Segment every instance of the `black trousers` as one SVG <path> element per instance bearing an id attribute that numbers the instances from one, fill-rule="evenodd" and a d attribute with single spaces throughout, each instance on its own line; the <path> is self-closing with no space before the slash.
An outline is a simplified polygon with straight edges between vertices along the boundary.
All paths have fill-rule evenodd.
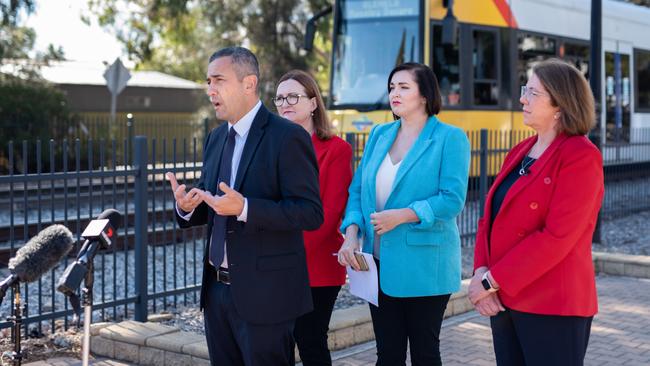
<path id="1" fill-rule="evenodd" d="M 407 343 L 410 347 L 411 363 L 414 366 L 427 365 L 442 365 L 439 348 L 440 343 L 439 338 L 444 312 L 451 294 L 435 296 L 400 298 L 388 296 L 380 288 L 378 301 L 379 307 L 369 304 L 377 346 L 377 366 L 394 366 L 405 365 L 406 359 Z M 375 260 L 379 271 L 379 260 Z"/>
<path id="2" fill-rule="evenodd" d="M 293 331 L 294 325 L 294 320 L 268 325 L 252 324 L 241 318 L 236 309 L 232 297 L 230 286 L 210 278 L 207 282 L 208 287 L 204 312 L 204 318 L 207 343 L 211 364 L 215 366 L 258 366 L 275 365 L 282 366 L 295 364 Z"/>
<path id="3" fill-rule="evenodd" d="M 326 286 L 324 287 L 311 287 L 314 310 L 298 318 L 295 325 L 294 334 L 302 362 L 304 366 L 311 366 L 332 365 L 332 363 L 327 341 L 328 337 L 329 324 L 336 299 L 342 286 Z"/>
<path id="4" fill-rule="evenodd" d="M 491 325 L 497 365 L 502 366 L 540 366 L 545 365 L 562 366 L 579 366 L 583 365 L 590 334 L 591 325 L 593 317 L 543 315 L 526 313 L 508 309 L 491 318 Z"/>

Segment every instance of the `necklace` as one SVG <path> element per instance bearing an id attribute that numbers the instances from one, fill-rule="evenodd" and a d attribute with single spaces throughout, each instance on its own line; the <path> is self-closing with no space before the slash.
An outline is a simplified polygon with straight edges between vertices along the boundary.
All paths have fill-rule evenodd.
<path id="1" fill-rule="evenodd" d="M 530 158 L 529 156 L 525 156 L 522 160 L 521 167 L 518 173 L 520 176 L 524 176 L 528 174 L 528 170 L 527 169 L 534 163 L 536 159 Z"/>

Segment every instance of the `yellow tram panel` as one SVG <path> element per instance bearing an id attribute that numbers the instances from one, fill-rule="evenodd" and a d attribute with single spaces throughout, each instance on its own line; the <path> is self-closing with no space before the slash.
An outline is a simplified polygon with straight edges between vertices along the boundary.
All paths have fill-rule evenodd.
<path id="1" fill-rule="evenodd" d="M 516 27 L 516 21 L 510 10 L 509 6 L 505 0 L 474 0 L 470 1 L 454 1 L 453 12 L 459 22 L 500 27 Z M 430 15 L 431 19 L 442 20 L 447 13 L 447 8 L 443 6 L 443 0 L 431 0 Z"/>

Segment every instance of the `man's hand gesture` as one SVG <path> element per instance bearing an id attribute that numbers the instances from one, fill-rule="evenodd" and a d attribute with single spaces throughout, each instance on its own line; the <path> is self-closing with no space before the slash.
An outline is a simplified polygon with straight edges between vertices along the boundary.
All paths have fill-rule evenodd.
<path id="1" fill-rule="evenodd" d="M 226 183 L 222 182 L 219 185 L 219 189 L 225 194 L 221 195 L 213 195 L 207 191 L 200 191 L 203 202 L 204 201 L 218 214 L 222 216 L 240 216 L 244 207 L 244 197 L 239 192 L 229 187 Z"/>
<path id="2" fill-rule="evenodd" d="M 197 188 L 193 188 L 188 192 L 186 192 L 186 184 L 179 185 L 173 173 L 167 171 L 166 177 L 169 181 L 177 204 L 179 209 L 183 211 L 188 213 L 193 211 L 203 200 L 201 193 L 204 192 Z"/>

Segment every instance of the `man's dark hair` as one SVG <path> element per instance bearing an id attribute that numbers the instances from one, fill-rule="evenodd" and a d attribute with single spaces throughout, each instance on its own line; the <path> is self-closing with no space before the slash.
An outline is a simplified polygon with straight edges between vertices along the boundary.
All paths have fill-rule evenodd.
<path id="1" fill-rule="evenodd" d="M 426 65 L 418 63 L 408 62 L 399 65 L 392 70 L 388 78 L 388 91 L 390 94 L 390 84 L 394 74 L 400 71 L 406 70 L 411 72 L 418 87 L 421 95 L 426 101 L 426 112 L 428 116 L 436 115 L 440 112 L 442 104 L 440 90 L 437 79 L 432 69 Z"/>
<path id="2" fill-rule="evenodd" d="M 234 46 L 228 47 L 218 50 L 211 55 L 209 59 L 209 63 L 221 57 L 231 57 L 232 62 L 237 76 L 240 81 L 246 76 L 251 75 L 255 75 L 259 81 L 260 76 L 258 60 L 254 54 L 248 49 L 243 47 Z"/>

